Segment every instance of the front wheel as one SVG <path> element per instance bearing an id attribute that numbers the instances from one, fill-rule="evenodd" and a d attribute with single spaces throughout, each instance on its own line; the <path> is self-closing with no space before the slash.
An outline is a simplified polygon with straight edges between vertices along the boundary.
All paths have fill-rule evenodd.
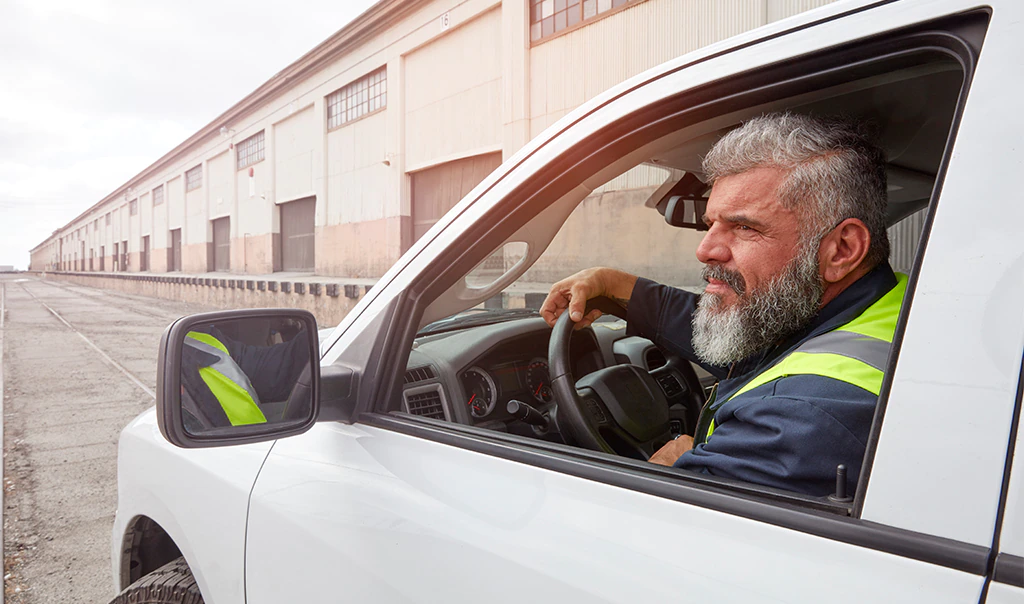
<path id="1" fill-rule="evenodd" d="M 110 604 L 203 604 L 203 599 L 196 582 L 184 558 L 180 557 L 175 560 L 144 576 L 129 586 L 114 598 Z"/>

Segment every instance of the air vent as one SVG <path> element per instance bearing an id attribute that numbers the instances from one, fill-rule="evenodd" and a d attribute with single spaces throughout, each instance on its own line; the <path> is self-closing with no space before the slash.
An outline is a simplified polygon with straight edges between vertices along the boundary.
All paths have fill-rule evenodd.
<path id="1" fill-rule="evenodd" d="M 436 375 L 432 367 L 428 365 L 407 370 L 404 379 L 404 384 L 409 384 L 435 378 Z"/>
<path id="2" fill-rule="evenodd" d="M 657 380 L 667 398 L 673 398 L 683 393 L 684 389 L 674 375 L 670 373 L 658 376 Z"/>
<path id="3" fill-rule="evenodd" d="M 405 399 L 408 412 L 412 414 L 436 419 L 445 420 L 445 416 L 440 392 L 435 390 L 414 394 L 406 394 Z"/>
<path id="4" fill-rule="evenodd" d="M 645 361 L 648 371 L 652 371 L 666 365 L 668 361 L 663 353 L 658 348 L 651 348 L 645 352 Z"/>

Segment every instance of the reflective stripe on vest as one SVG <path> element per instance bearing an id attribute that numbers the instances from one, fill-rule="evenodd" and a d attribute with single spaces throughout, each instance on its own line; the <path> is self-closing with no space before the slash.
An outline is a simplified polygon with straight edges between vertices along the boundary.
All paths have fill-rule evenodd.
<path id="1" fill-rule="evenodd" d="M 884 372 L 907 284 L 906 274 L 897 273 L 897 285 L 851 321 L 831 331 L 808 340 L 792 352 L 745 384 L 728 398 L 726 402 L 746 392 L 780 378 L 797 375 L 813 375 L 831 378 L 862 388 L 877 396 L 880 392 L 884 376 Z M 716 427 L 713 417 L 707 431 L 705 441 L 710 437 Z"/>
<path id="2" fill-rule="evenodd" d="M 217 358 L 214 364 L 199 369 L 199 373 L 204 382 L 209 388 L 223 409 L 231 425 L 241 425 L 265 423 L 266 419 L 257 403 L 258 397 L 248 378 L 231 357 L 225 345 L 212 335 L 194 331 L 187 334 L 185 344 Z"/>

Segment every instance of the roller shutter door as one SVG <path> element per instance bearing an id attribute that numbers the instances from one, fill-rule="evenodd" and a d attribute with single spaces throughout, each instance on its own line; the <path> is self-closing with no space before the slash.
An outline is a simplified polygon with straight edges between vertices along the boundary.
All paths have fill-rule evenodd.
<path id="1" fill-rule="evenodd" d="M 492 153 L 454 161 L 423 170 L 412 174 L 412 202 L 413 240 L 417 240 L 440 218 L 455 205 L 501 163 L 501 153 Z"/>
<path id="2" fill-rule="evenodd" d="M 215 271 L 222 272 L 226 272 L 230 271 L 230 217 L 225 217 L 213 221 L 213 251 L 214 259 L 213 266 Z"/>
<path id="3" fill-rule="evenodd" d="M 286 203 L 280 206 L 281 216 L 281 223 L 282 267 L 284 271 L 312 271 L 315 266 L 314 252 L 315 248 L 315 229 L 314 225 L 316 200 L 314 196 Z"/>
<path id="4" fill-rule="evenodd" d="M 168 265 L 169 271 L 182 271 L 181 229 L 175 229 L 170 231 L 170 237 L 171 243 L 169 249 L 169 254 Z"/>

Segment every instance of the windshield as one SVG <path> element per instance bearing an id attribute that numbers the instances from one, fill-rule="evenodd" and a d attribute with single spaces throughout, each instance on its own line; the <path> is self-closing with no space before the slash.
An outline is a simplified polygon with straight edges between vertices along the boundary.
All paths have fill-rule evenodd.
<path id="1" fill-rule="evenodd" d="M 428 324 L 420 331 L 420 335 L 539 315 L 540 306 L 555 283 L 581 270 L 597 266 L 611 266 L 667 284 L 695 291 L 702 289 L 699 266 L 694 251 L 704 233 L 670 226 L 655 206 L 665 191 L 678 181 L 684 172 L 641 163 L 593 190 L 571 213 L 540 257 L 512 283 L 481 304 Z M 466 284 L 474 288 L 486 288 L 518 265 L 528 251 L 527 243 L 511 241 L 498 248 L 465 276 Z"/>

